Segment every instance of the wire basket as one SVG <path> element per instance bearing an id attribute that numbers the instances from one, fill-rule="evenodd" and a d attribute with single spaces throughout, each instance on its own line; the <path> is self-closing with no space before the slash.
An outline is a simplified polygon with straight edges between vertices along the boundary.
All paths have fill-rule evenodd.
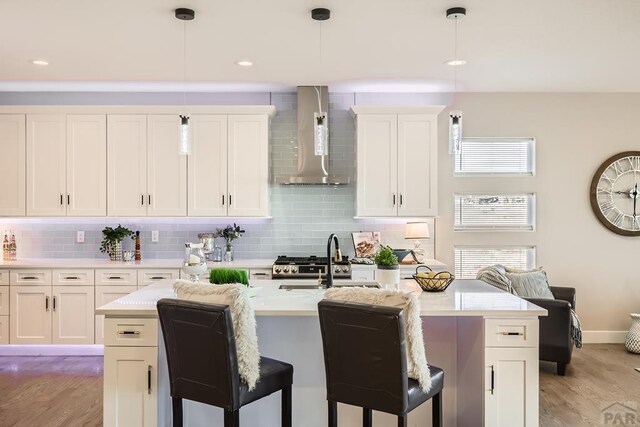
<path id="1" fill-rule="evenodd" d="M 419 285 L 422 290 L 428 292 L 441 292 L 445 290 L 452 283 L 455 278 L 454 275 L 445 271 L 436 273 L 433 277 L 419 277 L 418 274 L 420 269 L 426 269 L 430 272 L 433 270 L 427 266 L 420 266 L 416 268 L 416 273 L 412 276 Z M 444 277 L 445 273 L 449 276 Z"/>

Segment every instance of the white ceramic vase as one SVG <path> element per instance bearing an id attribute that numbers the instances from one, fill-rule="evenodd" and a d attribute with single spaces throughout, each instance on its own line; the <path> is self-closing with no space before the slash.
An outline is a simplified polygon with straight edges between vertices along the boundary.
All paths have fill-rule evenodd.
<path id="1" fill-rule="evenodd" d="M 628 351 L 633 353 L 640 354 L 640 314 L 636 313 L 630 315 L 632 322 L 631 326 L 626 338 L 625 342 L 625 346 Z"/>
<path id="2" fill-rule="evenodd" d="M 399 265 L 393 266 L 378 266 L 376 273 L 376 281 L 380 284 L 382 288 L 389 289 L 398 289 L 400 281 L 400 274 Z"/>

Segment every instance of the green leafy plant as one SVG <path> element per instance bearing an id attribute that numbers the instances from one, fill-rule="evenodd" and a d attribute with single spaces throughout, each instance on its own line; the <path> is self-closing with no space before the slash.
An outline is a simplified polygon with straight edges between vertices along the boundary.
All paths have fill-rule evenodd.
<path id="1" fill-rule="evenodd" d="M 108 251 L 111 245 L 121 242 L 127 237 L 135 238 L 135 232 L 132 231 L 125 227 L 123 227 L 119 224 L 115 229 L 111 227 L 105 227 L 102 231 L 103 235 L 103 239 L 100 245 L 100 251 L 104 253 Z"/>
<path id="2" fill-rule="evenodd" d="M 382 266 L 393 266 L 398 265 L 398 257 L 394 254 L 392 249 L 388 246 L 381 246 L 379 250 L 376 254 L 374 260 L 377 265 Z"/>
<path id="3" fill-rule="evenodd" d="M 210 283 L 215 284 L 222 284 L 239 283 L 245 285 L 249 284 L 247 271 L 238 269 L 215 268 L 211 270 L 210 275 Z"/>

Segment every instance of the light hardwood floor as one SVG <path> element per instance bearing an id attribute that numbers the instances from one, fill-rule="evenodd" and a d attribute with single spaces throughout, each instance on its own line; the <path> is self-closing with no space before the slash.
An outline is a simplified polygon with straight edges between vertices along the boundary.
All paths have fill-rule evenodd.
<path id="1" fill-rule="evenodd" d="M 0 357 L 0 426 L 58 427 L 85 426 L 102 426 L 102 357 Z M 592 344 L 574 352 L 574 356 L 565 377 L 555 375 L 555 364 L 541 362 L 540 383 L 540 425 L 544 427 L 567 426 L 576 427 L 601 425 L 601 409 L 614 401 L 636 402 L 640 414 L 640 373 L 633 369 L 640 366 L 640 356 L 627 353 L 622 345 Z"/>

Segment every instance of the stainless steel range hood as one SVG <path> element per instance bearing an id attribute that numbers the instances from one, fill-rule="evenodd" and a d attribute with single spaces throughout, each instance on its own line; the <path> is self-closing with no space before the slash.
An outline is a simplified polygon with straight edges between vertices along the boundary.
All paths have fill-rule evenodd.
<path id="1" fill-rule="evenodd" d="M 297 130 L 298 172 L 294 175 L 276 177 L 275 183 L 286 185 L 339 185 L 348 184 L 350 179 L 346 176 L 330 175 L 329 164 L 330 140 L 325 155 L 316 155 L 314 143 L 314 113 L 319 111 L 318 94 L 314 86 L 299 86 L 297 92 Z M 328 112 L 328 90 L 326 86 L 317 87 L 320 93 L 320 107 L 323 112 Z"/>

